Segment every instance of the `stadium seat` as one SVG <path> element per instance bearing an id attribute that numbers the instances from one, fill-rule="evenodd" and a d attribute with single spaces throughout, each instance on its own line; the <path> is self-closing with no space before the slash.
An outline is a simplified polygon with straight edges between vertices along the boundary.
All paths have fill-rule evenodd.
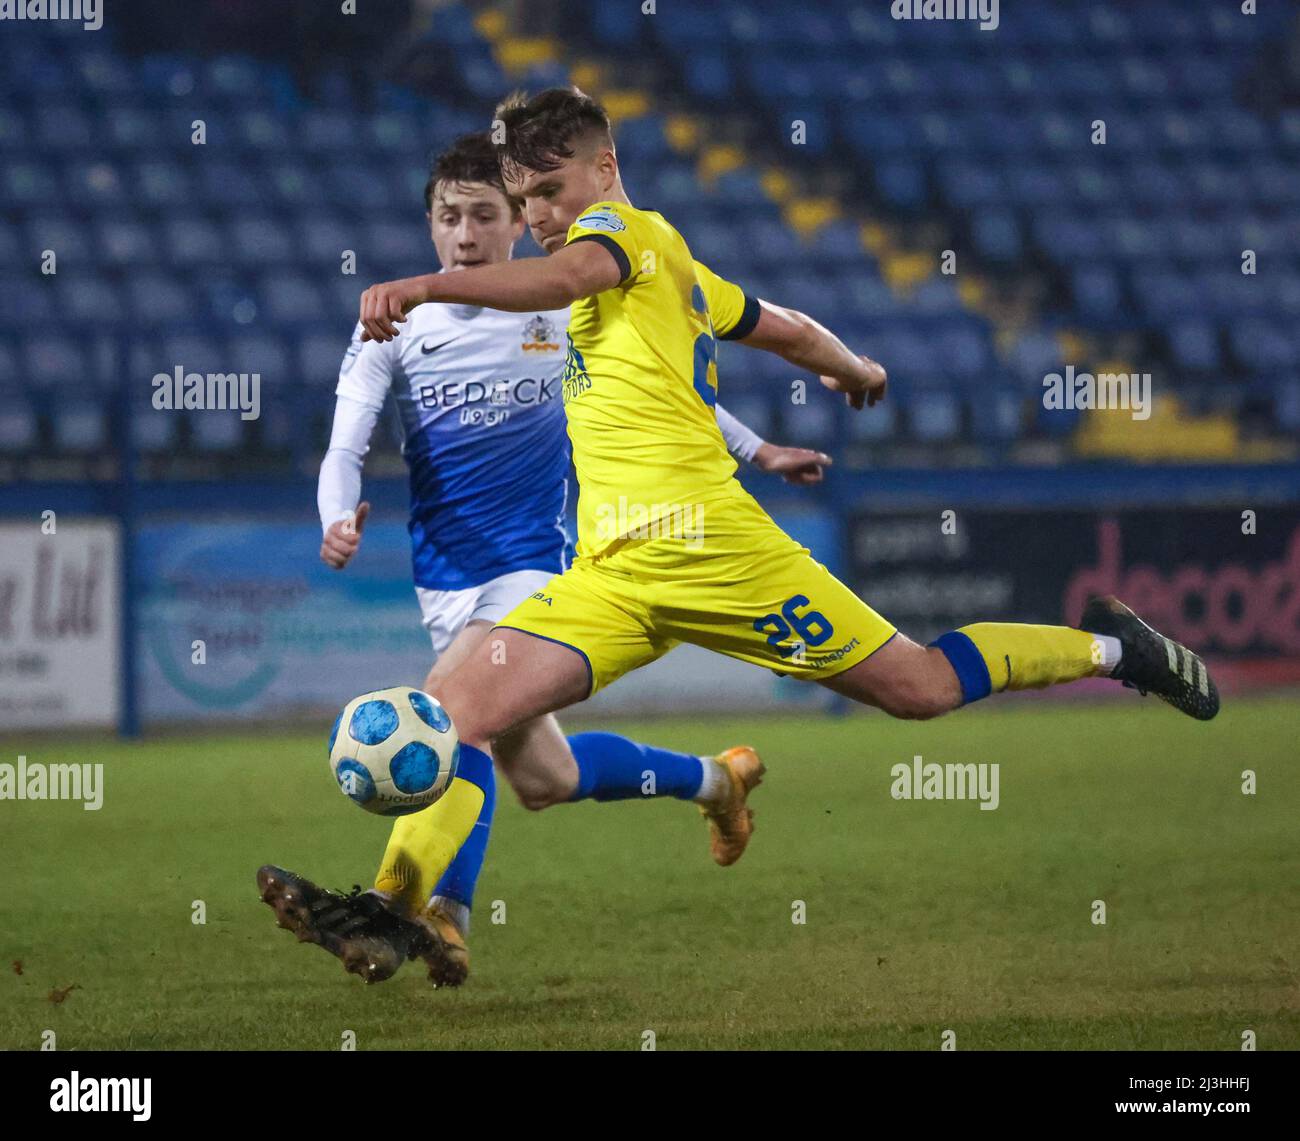
<path id="1" fill-rule="evenodd" d="M 0 380 L 0 456 L 13 457 L 35 453 L 39 444 L 39 430 L 35 405 L 29 394 L 14 383 Z"/>
<path id="2" fill-rule="evenodd" d="M 238 411 L 228 410 L 188 411 L 190 436 L 195 446 L 200 451 L 219 453 L 235 451 L 244 442 L 246 430 L 251 437 L 251 431 L 245 428 L 249 422 L 241 419 Z"/>
<path id="3" fill-rule="evenodd" d="M 99 224 L 98 236 L 102 259 L 105 264 L 128 271 L 140 266 L 158 264 L 159 252 L 154 228 L 138 221 L 112 216 Z"/>
<path id="4" fill-rule="evenodd" d="M 291 233 L 271 216 L 253 214 L 232 219 L 229 226 L 230 241 L 228 251 L 235 264 L 253 270 L 267 267 L 293 264 L 299 255 Z"/>
<path id="5" fill-rule="evenodd" d="M 59 309 L 65 318 L 79 325 L 98 323 L 119 323 L 125 320 L 127 315 L 120 288 L 104 275 L 80 272 L 76 274 L 59 274 Z"/>
<path id="6" fill-rule="evenodd" d="M 298 375 L 305 384 L 324 386 L 331 391 L 339 373 L 344 354 L 347 349 L 352 329 L 351 325 L 334 331 L 329 330 L 305 333 L 298 343 Z"/>
<path id="7" fill-rule="evenodd" d="M 43 334 L 26 338 L 23 355 L 24 374 L 36 389 L 63 388 L 73 389 L 80 385 L 87 371 L 85 354 L 79 340 L 57 335 Z"/>
<path id="8" fill-rule="evenodd" d="M 72 454 L 101 454 L 110 449 L 108 409 L 104 403 L 82 392 L 76 393 L 59 392 L 53 404 L 51 418 L 54 445 L 62 452 Z"/>
<path id="9" fill-rule="evenodd" d="M 148 272 L 132 274 L 127 280 L 126 284 L 131 310 L 131 320 L 147 325 L 159 325 L 191 320 L 195 317 L 194 297 L 191 293 L 177 286 L 175 275 Z"/>
<path id="10" fill-rule="evenodd" d="M 183 215 L 167 219 L 163 227 L 164 247 L 168 263 L 184 268 L 199 265 L 211 265 L 225 262 L 229 255 L 227 244 L 219 228 L 204 217 Z"/>

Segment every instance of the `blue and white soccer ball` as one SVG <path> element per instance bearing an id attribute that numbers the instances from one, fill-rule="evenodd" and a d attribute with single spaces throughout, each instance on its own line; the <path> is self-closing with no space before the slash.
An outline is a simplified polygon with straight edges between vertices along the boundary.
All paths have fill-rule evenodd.
<path id="1" fill-rule="evenodd" d="M 379 815 L 396 816 L 417 812 L 437 801 L 450 785 L 456 773 L 459 757 L 459 737 L 446 711 L 432 696 L 410 687 L 395 687 L 361 695 L 347 704 L 336 721 L 329 740 L 330 767 L 341 790 L 357 805 Z"/>

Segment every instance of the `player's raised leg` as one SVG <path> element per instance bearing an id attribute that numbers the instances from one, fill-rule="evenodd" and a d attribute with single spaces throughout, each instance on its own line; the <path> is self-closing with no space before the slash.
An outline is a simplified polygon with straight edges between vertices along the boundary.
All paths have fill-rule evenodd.
<path id="1" fill-rule="evenodd" d="M 1045 687 L 1106 675 L 1142 693 L 1152 693 L 1196 719 L 1209 720 L 1218 713 L 1219 695 L 1203 661 L 1187 648 L 1157 633 L 1115 598 L 1097 598 L 1086 607 L 1079 628 L 1015 623 L 976 623 L 945 634 L 925 648 L 899 634 L 877 652 L 841 673 L 821 680 L 830 689 L 899 717 L 921 719 L 933 717 L 998 692 Z"/>

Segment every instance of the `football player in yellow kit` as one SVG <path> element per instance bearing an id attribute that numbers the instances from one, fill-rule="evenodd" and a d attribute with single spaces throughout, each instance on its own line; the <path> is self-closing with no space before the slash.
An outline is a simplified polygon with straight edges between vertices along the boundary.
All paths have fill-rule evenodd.
<path id="1" fill-rule="evenodd" d="M 685 794 L 674 772 L 637 761 L 583 766 L 558 738 L 521 748 L 513 734 L 541 715 L 571 705 L 686 641 L 825 686 L 901 718 L 930 718 L 1001 690 L 1041 687 L 1102 674 L 1159 697 L 1199 720 L 1215 716 L 1219 697 L 1200 658 L 1155 632 L 1115 599 L 1093 599 L 1078 628 L 978 622 L 920 646 L 895 629 L 782 532 L 738 482 L 712 412 L 717 390 L 716 341 L 729 339 L 776 353 L 861 409 L 885 396 L 886 371 L 802 313 L 756 299 L 694 260 L 684 240 L 660 214 L 633 206 L 622 184 L 608 119 L 599 104 L 575 89 L 552 89 L 529 99 L 515 95 L 496 111 L 505 139 L 498 147 L 507 192 L 521 204 L 533 235 L 549 256 L 376 285 L 363 293 L 360 316 L 367 337 L 389 341 L 414 305 L 435 301 L 526 311 L 571 307 L 563 396 L 580 488 L 578 559 L 508 614 L 478 651 L 447 679 L 439 694 L 467 750 L 487 754 L 495 738 L 513 736 L 504 773 L 524 805 L 534 810 L 572 800 L 677 795 L 696 800 L 709 823 L 714 860 L 729 865 L 743 853 L 753 828 L 747 798 L 764 769 L 752 750 L 710 762 Z"/>

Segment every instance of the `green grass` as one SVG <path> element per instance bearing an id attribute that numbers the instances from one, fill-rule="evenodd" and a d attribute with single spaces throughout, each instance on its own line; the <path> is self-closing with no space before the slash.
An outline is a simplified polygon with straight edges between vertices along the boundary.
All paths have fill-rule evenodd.
<path id="1" fill-rule="evenodd" d="M 387 836 L 385 823 L 349 807 L 328 780 L 321 733 L 164 736 L 133 745 L 107 741 L 1 743 L 0 760 L 103 762 L 106 804 L 94 814 L 76 804 L 0 801 L 0 1048 L 33 1049 L 51 1028 L 61 1049 L 339 1048 L 343 1031 L 355 1031 L 359 1048 L 640 1048 L 643 1031 L 654 1030 L 658 1048 L 937 1048 L 942 1030 L 955 1030 L 958 1048 L 1238 1049 L 1242 1030 L 1255 1030 L 1260 1049 L 1300 1048 L 1300 859 L 1298 855 L 1300 710 L 1294 700 L 1232 700 L 1209 726 L 1127 696 L 1095 705 L 1054 706 L 1018 699 L 919 725 L 878 716 L 667 719 L 619 727 L 635 737 L 699 751 L 748 739 L 762 747 L 770 775 L 755 797 L 758 831 L 746 858 L 729 870 L 711 864 L 699 815 L 682 802 L 566 806 L 528 815 L 504 789 L 472 934 L 473 974 L 462 991 L 433 991 L 416 963 L 384 985 L 367 988 L 330 957 L 277 929 L 253 886 L 256 867 L 275 861 L 335 887 L 368 882 Z M 1000 762 L 1001 807 L 985 813 L 972 802 L 894 802 L 888 769 L 918 753 L 937 762 Z M 1240 773 L 1257 771 L 1258 795 L 1242 796 Z M 1092 900 L 1107 902 L 1107 925 L 1090 922 Z M 490 923 L 491 900 L 506 902 L 506 924 Z M 206 902 L 207 925 L 191 923 L 191 901 Z M 806 901 L 807 924 L 791 924 L 793 900 Z M 49 991 L 78 984 L 58 1006 Z"/>

